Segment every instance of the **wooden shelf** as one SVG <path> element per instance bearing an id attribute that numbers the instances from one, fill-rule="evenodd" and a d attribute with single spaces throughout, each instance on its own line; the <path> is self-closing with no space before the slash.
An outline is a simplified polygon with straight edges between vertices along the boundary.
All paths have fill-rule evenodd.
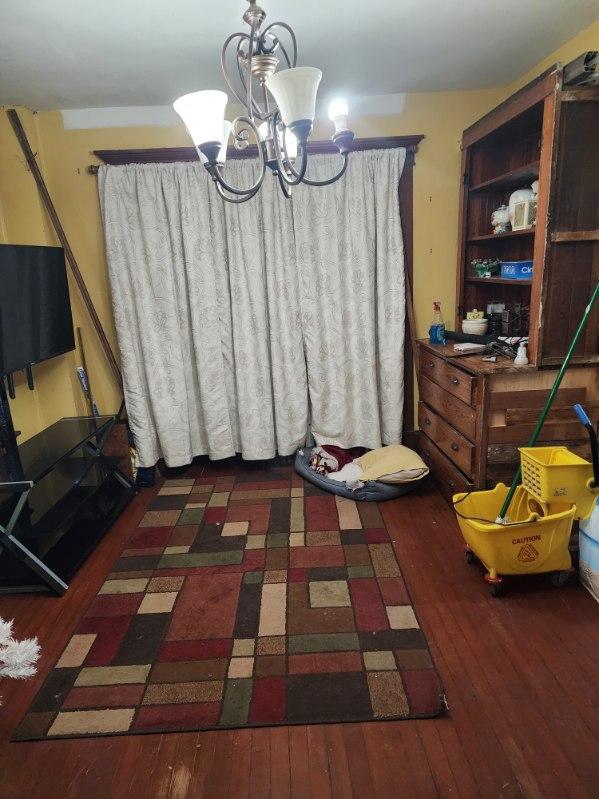
<path id="1" fill-rule="evenodd" d="M 467 239 L 468 243 L 483 242 L 494 240 L 500 240 L 525 236 L 534 236 L 535 228 L 533 227 L 515 231 L 510 231 L 503 233 L 494 234 L 494 233 L 477 236 L 472 236 Z"/>
<path id="2" fill-rule="evenodd" d="M 524 280 L 506 279 L 497 277 L 485 278 L 471 277 L 469 276 L 464 279 L 469 283 L 502 285 L 531 286 L 532 284 L 532 280 Z"/>
<path id="3" fill-rule="evenodd" d="M 539 161 L 537 160 L 516 169 L 511 170 L 494 178 L 479 183 L 470 187 L 468 192 L 500 191 L 519 188 L 531 183 L 538 178 L 539 172 Z"/>

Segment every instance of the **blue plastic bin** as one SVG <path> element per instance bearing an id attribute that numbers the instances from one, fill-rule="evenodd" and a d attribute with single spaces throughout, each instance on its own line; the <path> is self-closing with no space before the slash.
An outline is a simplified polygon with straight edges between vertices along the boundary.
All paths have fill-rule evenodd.
<path id="1" fill-rule="evenodd" d="M 528 280 L 532 279 L 533 269 L 533 260 L 527 260 L 523 261 L 501 261 L 501 278 L 513 280 Z"/>

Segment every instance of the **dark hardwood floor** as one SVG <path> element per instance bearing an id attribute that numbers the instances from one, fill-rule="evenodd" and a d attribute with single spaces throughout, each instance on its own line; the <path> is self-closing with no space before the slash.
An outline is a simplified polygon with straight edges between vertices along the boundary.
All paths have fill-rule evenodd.
<path id="1" fill-rule="evenodd" d="M 0 617 L 14 618 L 17 636 L 38 635 L 43 652 L 37 677 L 27 681 L 3 680 L 0 684 L 0 795 L 1 799 L 71 797 L 90 799 L 173 797 L 271 797 L 281 798 L 372 797 L 594 797 L 599 795 L 599 607 L 577 583 L 560 590 L 539 577 L 520 582 L 502 599 L 490 598 L 479 567 L 466 565 L 453 513 L 430 485 L 419 493 L 381 505 L 411 594 L 443 681 L 449 706 L 447 716 L 433 720 L 291 727 L 17 743 L 8 739 L 69 637 L 88 601 L 97 591 L 130 530 L 139 520 L 156 489 L 146 490 L 136 497 L 75 579 L 64 599 L 41 595 L 0 596 Z"/>

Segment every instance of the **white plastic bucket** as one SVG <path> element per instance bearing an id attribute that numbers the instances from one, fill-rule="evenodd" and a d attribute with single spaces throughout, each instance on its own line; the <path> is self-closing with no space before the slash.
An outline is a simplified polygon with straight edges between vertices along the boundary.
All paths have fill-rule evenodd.
<path id="1" fill-rule="evenodd" d="M 599 499 L 594 505 L 591 515 L 585 519 L 580 521 L 579 528 L 579 573 L 581 582 L 595 599 L 599 603 Z"/>

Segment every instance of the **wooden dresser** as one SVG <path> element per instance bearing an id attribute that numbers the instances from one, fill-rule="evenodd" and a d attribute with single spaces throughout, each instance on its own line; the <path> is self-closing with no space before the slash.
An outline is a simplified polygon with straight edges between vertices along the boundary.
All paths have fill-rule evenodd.
<path id="1" fill-rule="evenodd" d="M 443 347 L 430 345 L 427 339 L 418 342 L 419 356 L 419 449 L 441 491 L 449 502 L 454 493 L 472 488 L 490 487 L 501 481 L 509 483 L 519 460 L 518 447 L 527 443 L 556 375 L 556 369 L 538 370 L 533 366 L 517 367 L 505 358 L 493 363 L 484 362 L 480 356 L 455 357 L 452 343 Z M 564 444 L 585 457 L 590 457 L 587 433 L 575 416 L 571 406 L 576 402 L 583 402 L 594 424 L 599 420 L 599 367 L 589 366 L 570 369 L 566 374 L 538 443 Z"/>

